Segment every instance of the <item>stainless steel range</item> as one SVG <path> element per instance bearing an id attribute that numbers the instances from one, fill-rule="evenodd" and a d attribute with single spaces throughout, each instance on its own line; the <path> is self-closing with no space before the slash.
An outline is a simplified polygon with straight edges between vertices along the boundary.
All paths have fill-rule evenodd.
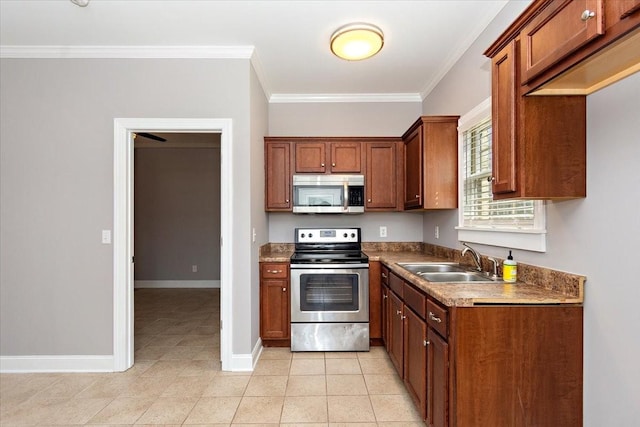
<path id="1" fill-rule="evenodd" d="M 361 250 L 361 230 L 357 228 L 295 228 L 295 251 L 291 258 L 291 351 L 369 351 L 369 297 L 368 258 Z"/>

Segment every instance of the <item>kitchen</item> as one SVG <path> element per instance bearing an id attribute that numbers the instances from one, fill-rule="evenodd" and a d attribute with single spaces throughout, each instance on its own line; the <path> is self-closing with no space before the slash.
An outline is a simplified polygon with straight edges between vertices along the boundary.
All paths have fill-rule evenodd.
<path id="1" fill-rule="evenodd" d="M 10 298 L 13 305 L 27 317 L 39 319 L 41 313 L 60 320 L 61 330 L 51 332 L 53 339 L 18 325 L 16 315 L 2 318 L 3 356 L 26 354 L 112 354 L 111 307 L 98 302 L 111 297 L 112 256 L 110 248 L 98 246 L 69 260 L 58 251 L 59 245 L 72 249 L 86 245 L 84 236 L 112 224 L 111 180 L 112 176 L 112 116 L 202 116 L 233 117 L 236 121 L 234 137 L 247 142 L 243 149 L 252 153 L 251 164 L 256 173 L 247 178 L 241 161 L 234 170 L 237 191 L 253 196 L 233 201 L 235 211 L 248 213 L 238 218 L 235 228 L 238 280 L 252 284 L 237 295 L 250 301 L 249 322 L 235 325 L 234 353 L 250 354 L 258 335 L 258 248 L 268 242 L 293 242 L 293 229 L 323 222 L 322 226 L 361 226 L 364 241 L 416 241 L 460 249 L 457 233 L 458 217 L 455 211 L 419 213 L 370 213 L 354 218 L 309 218 L 280 213 L 265 214 L 263 204 L 263 135 L 318 136 L 399 136 L 420 115 L 465 114 L 490 95 L 490 78 L 483 52 L 520 11 L 507 7 L 422 102 L 350 103 L 345 104 L 267 103 L 247 60 L 219 61 L 185 61 L 188 65 L 139 61 L 134 70 L 123 61 L 98 60 L 98 65 L 79 60 L 74 68 L 62 60 L 50 60 L 48 80 L 58 83 L 43 101 L 35 71 L 45 60 L 3 60 L 2 91 L 3 302 Z M 587 275 L 585 290 L 584 395 L 585 425 L 632 425 L 640 416 L 636 405 L 640 381 L 635 361 L 640 353 L 635 326 L 640 319 L 635 306 L 639 290 L 626 273 L 633 261 L 640 229 L 637 214 L 638 121 L 639 76 L 634 75 L 587 97 L 587 198 L 547 203 L 547 253 L 514 251 L 519 262 Z M 88 309 L 74 308 L 62 300 L 52 304 L 24 302 L 26 290 L 8 283 L 39 283 L 45 278 L 28 266 L 43 259 L 48 281 L 62 296 L 78 298 Z M 31 231 L 18 220 L 33 206 L 24 198 L 31 195 L 50 207 L 47 220 L 66 224 L 69 217 L 85 227 L 51 231 L 45 222 L 30 223 Z M 29 147 L 6 142 L 23 138 L 31 141 L 54 140 L 57 148 L 40 143 L 34 147 L 48 157 L 35 163 L 48 174 L 25 177 L 10 163 L 35 155 Z M 74 209 L 61 208 L 57 197 L 68 193 L 44 194 L 38 183 L 45 179 L 95 203 L 87 209 L 70 197 L 64 201 Z M 165 84 L 175 73 L 185 76 L 167 87 L 177 107 L 168 111 L 163 102 L 168 94 L 157 94 L 155 84 L 144 84 L 150 77 Z M 42 121 L 51 132 L 44 134 L 28 124 L 38 104 L 31 99 L 39 99 L 49 107 Z M 79 133 L 84 141 L 99 132 L 109 136 L 91 139 L 93 146 L 63 144 L 58 136 Z M 257 109 L 248 117 L 245 104 L 222 103 L 215 98 L 231 98 L 233 93 L 251 98 Z M 60 106 L 85 105 L 71 125 L 56 112 Z M 71 94 L 80 89 L 94 93 L 103 106 L 94 106 Z M 55 173 L 67 167 L 82 177 L 98 172 L 87 184 Z M 56 264 L 68 266 L 77 264 L 86 266 L 71 278 L 57 271 Z M 478 247 L 481 254 L 505 258 L 506 248 Z M 67 320 L 66 311 L 90 322 L 91 332 L 75 326 L 75 320 Z M 11 256 L 11 247 L 23 254 L 27 249 L 34 254 L 23 261 Z M 114 94 L 106 89 L 115 75 L 122 90 Z M 92 287 L 70 286 L 86 277 L 96 280 Z M 55 295 L 48 287 L 35 287 L 41 294 Z M 201 95 L 201 85 L 212 88 L 213 95 Z M 379 226 L 387 226 L 387 238 L 379 237 Z M 73 337 L 62 333 L 62 325 L 71 328 Z M 9 233 L 9 228 L 24 231 L 21 237 Z M 251 228 L 257 229 L 256 242 L 251 241 Z M 15 312 L 3 303 L 3 315 Z M 22 209 L 8 211 L 8 201 Z M 77 67 L 92 78 L 78 77 Z M 440 229 L 439 240 L 433 235 L 436 225 Z M 88 348 L 77 341 L 96 343 Z M 10 125 L 15 118 L 22 126 Z M 244 268 L 250 259 L 251 270 Z"/>

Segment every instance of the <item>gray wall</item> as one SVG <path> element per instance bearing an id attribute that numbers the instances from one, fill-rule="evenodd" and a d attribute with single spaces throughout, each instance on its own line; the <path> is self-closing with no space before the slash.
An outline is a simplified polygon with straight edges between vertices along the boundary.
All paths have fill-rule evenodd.
<path id="1" fill-rule="evenodd" d="M 271 104 L 269 112 L 269 136 L 401 136 L 421 114 L 421 103 L 399 102 L 397 103 L 317 103 Z M 422 214 L 403 213 L 367 213 L 363 215 L 296 215 L 288 213 L 269 213 L 269 241 L 274 242 L 293 242 L 295 227 L 331 226 L 362 227 L 363 241 L 419 241 L 422 235 Z M 379 237 L 379 226 L 387 226 L 389 235 L 385 238 Z"/>
<path id="2" fill-rule="evenodd" d="M 220 280 L 220 148 L 164 148 L 161 143 L 156 143 L 155 148 L 135 148 L 134 185 L 135 280 L 151 280 L 155 281 L 170 280 Z M 192 265 L 197 265 L 197 272 L 192 271 Z M 184 134 L 188 137 L 198 134 Z M 210 138 L 214 136 L 204 134 Z"/>
<path id="3" fill-rule="evenodd" d="M 233 120 L 232 173 L 233 191 L 232 209 L 234 213 L 232 232 L 236 240 L 233 250 L 234 281 L 231 291 L 237 304 L 234 308 L 233 353 L 247 354 L 255 344 L 257 312 L 244 302 L 256 298 L 257 275 L 245 266 L 251 255 L 251 198 L 258 184 L 252 181 L 255 172 L 247 166 L 257 143 L 250 129 L 250 82 L 251 66 L 249 60 L 198 60 L 2 59 L 0 63 L 0 113 L 2 120 L 0 135 L 0 218 L 2 225 L 0 237 L 0 350 L 3 355 L 108 355 L 113 353 L 113 246 L 101 244 L 101 229 L 113 229 L 113 118 L 229 118 Z M 266 116 L 266 107 L 259 113 Z"/>
<path id="4" fill-rule="evenodd" d="M 635 426 L 640 416 L 640 370 L 637 362 L 640 358 L 640 342 L 638 338 L 640 287 L 628 274 L 634 270 L 640 238 L 640 203 L 638 169 L 640 162 L 640 101 L 640 75 L 639 73 L 587 97 L 587 199 L 547 203 L 547 253 L 514 251 L 514 256 L 518 261 L 586 275 L 584 334 L 584 426 Z M 515 17 L 519 4 L 509 4 L 486 31 L 424 102 L 424 114 L 466 113 L 490 95 L 489 60 L 482 56 L 483 51 Z M 454 227 L 458 223 L 457 211 L 424 214 L 424 241 L 451 247 L 461 247 Z M 504 257 L 507 249 L 477 245 L 481 253 Z M 434 225 L 440 225 L 440 239 L 436 240 L 433 235 Z"/>

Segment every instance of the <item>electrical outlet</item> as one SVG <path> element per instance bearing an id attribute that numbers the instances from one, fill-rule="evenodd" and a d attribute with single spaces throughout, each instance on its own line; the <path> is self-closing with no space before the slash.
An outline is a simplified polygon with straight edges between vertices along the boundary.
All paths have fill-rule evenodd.
<path id="1" fill-rule="evenodd" d="M 192 265 L 192 272 L 195 273 L 198 271 L 198 265 Z"/>
<path id="2" fill-rule="evenodd" d="M 380 226 L 379 233 L 380 237 L 387 237 L 387 227 L 385 226 Z"/>
<path id="3" fill-rule="evenodd" d="M 103 244 L 111 244 L 111 230 L 102 230 L 102 238 L 101 240 Z"/>
<path id="4" fill-rule="evenodd" d="M 439 239 L 439 227 L 437 224 L 435 227 L 434 235 L 436 239 Z"/>

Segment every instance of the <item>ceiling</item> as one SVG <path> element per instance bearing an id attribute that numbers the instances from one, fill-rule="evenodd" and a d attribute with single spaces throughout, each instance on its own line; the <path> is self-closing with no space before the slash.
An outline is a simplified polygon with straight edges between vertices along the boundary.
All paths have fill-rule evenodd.
<path id="1" fill-rule="evenodd" d="M 507 2 L 494 0 L 339 1 L 335 0 L 243 1 L 193 0 L 91 0 L 87 7 L 79 7 L 67 0 L 0 0 L 0 40 L 2 57 L 142 57 L 251 58 L 260 80 L 271 102 L 312 99 L 316 100 L 345 98 L 413 100 L 418 101 L 426 96 Z M 349 62 L 334 57 L 329 48 L 330 35 L 339 27 L 350 22 L 366 22 L 379 26 L 385 34 L 385 44 L 379 55 L 365 61 Z M 522 3 L 524 8 L 530 0 L 510 0 Z"/>

